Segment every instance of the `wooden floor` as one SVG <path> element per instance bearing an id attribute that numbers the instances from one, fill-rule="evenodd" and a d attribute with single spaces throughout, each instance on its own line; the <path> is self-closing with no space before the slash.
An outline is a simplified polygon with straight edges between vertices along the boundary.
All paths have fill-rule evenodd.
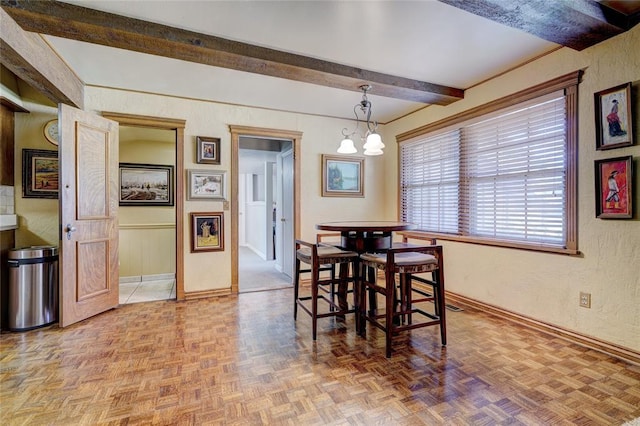
<path id="1" fill-rule="evenodd" d="M 65 329 L 54 326 L 28 332 L 2 334 L 0 346 L 0 425 L 117 425 L 154 424 L 203 425 L 442 425 L 619 425 L 640 416 L 640 368 L 561 340 L 469 309 L 459 312 L 448 311 L 448 347 L 441 348 L 436 327 L 416 330 L 395 338 L 393 358 L 385 359 L 383 333 L 369 327 L 366 340 L 355 335 L 352 317 L 341 323 L 330 319 L 319 320 L 318 341 L 312 342 L 309 316 L 303 313 L 293 322 L 291 288 L 184 302 L 165 301 L 126 305 Z"/>

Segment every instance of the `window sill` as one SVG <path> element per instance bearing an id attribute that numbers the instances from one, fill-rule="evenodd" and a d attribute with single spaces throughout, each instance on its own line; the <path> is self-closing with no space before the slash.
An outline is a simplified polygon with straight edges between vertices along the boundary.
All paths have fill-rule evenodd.
<path id="1" fill-rule="evenodd" d="M 484 238 L 460 236 L 448 234 L 434 233 L 419 231 L 401 231 L 397 233 L 405 238 L 409 239 L 430 240 L 434 239 L 444 241 L 451 241 L 482 245 L 516 249 L 540 252 L 559 254 L 573 256 L 580 256 L 583 254 L 578 250 L 540 244 L 530 244 L 488 239 Z"/>

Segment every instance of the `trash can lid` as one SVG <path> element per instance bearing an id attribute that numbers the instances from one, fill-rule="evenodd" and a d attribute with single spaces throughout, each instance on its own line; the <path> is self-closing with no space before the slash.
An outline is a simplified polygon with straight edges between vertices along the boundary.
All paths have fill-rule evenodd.
<path id="1" fill-rule="evenodd" d="M 8 259 L 30 259 L 44 257 L 56 256 L 58 253 L 57 247 L 53 246 L 31 246 L 29 247 L 10 249 L 8 253 Z"/>

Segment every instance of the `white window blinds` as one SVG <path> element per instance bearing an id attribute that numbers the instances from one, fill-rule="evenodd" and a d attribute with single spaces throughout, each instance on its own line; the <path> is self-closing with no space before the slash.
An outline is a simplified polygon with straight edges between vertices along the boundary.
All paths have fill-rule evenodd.
<path id="1" fill-rule="evenodd" d="M 563 246 L 566 238 L 566 177 L 567 139 L 565 98 L 563 90 L 543 97 L 457 125 L 454 129 L 439 134 L 425 135 L 416 140 L 403 142 L 400 147 L 401 216 L 403 220 L 416 224 L 420 230 L 478 237 L 489 239 Z"/>
<path id="2" fill-rule="evenodd" d="M 461 204 L 467 206 L 469 213 L 461 215 L 463 229 L 467 229 L 470 235 L 507 240 L 547 243 L 560 245 L 564 243 L 566 167 L 566 149 L 565 106 L 564 95 L 554 97 L 501 114 L 464 128 L 461 145 L 462 195 Z"/>
<path id="3" fill-rule="evenodd" d="M 460 158 L 460 133 L 457 129 L 446 133 L 433 136 L 410 143 L 401 145 L 401 204 L 402 220 L 417 225 L 419 229 L 450 233 L 458 233 L 459 186 L 460 180 L 459 174 Z"/>

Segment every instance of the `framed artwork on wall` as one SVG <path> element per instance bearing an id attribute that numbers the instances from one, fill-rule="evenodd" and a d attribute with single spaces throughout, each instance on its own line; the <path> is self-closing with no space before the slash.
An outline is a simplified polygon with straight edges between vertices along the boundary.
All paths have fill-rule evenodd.
<path id="1" fill-rule="evenodd" d="M 222 200 L 226 199 L 226 171 L 188 170 L 188 177 L 187 181 L 189 186 L 188 188 L 187 195 L 189 200 Z"/>
<path id="2" fill-rule="evenodd" d="M 595 161 L 595 185 L 596 207 L 596 217 L 603 219 L 625 219 L 632 218 L 633 212 L 632 206 L 633 194 L 633 160 L 632 156 L 620 157 Z"/>
<path id="3" fill-rule="evenodd" d="M 322 154 L 322 197 L 364 197 L 364 159 L 356 157 Z"/>
<path id="4" fill-rule="evenodd" d="M 119 168 L 120 191 L 119 200 L 119 206 L 174 206 L 174 169 L 172 165 L 159 165 L 128 163 L 120 163 Z"/>
<path id="5" fill-rule="evenodd" d="M 224 251 L 224 233 L 223 212 L 199 212 L 197 213 L 191 213 L 191 252 L 218 251 Z"/>
<path id="6" fill-rule="evenodd" d="M 631 83 L 627 83 L 616 87 L 595 93 L 596 134 L 596 149 L 603 150 L 617 148 L 632 145 L 633 143 L 631 88 Z"/>
<path id="7" fill-rule="evenodd" d="M 197 153 L 197 157 L 196 162 L 202 164 L 213 164 L 220 165 L 220 138 L 206 137 L 196 136 Z"/>
<path id="8" fill-rule="evenodd" d="M 59 167 L 58 152 L 56 151 L 29 149 L 22 149 L 22 162 L 23 198 L 46 198 L 57 199 L 59 187 Z"/>

